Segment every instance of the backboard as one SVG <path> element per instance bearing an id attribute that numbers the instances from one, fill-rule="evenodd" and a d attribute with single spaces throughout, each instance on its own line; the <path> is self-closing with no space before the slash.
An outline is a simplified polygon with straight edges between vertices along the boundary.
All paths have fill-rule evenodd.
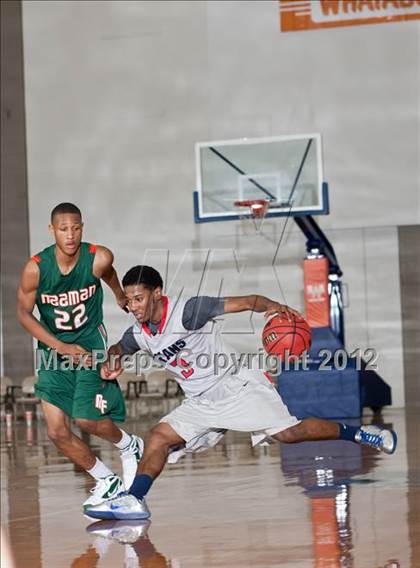
<path id="1" fill-rule="evenodd" d="M 277 137 L 230 140 L 197 143 L 195 147 L 196 159 L 196 190 L 194 194 L 194 214 L 196 223 L 240 219 L 244 216 L 239 214 L 234 202 L 246 200 L 267 199 L 270 205 L 266 217 L 294 215 L 311 215 L 328 214 L 328 189 L 323 177 L 321 138 L 320 134 L 309 134 Z"/>

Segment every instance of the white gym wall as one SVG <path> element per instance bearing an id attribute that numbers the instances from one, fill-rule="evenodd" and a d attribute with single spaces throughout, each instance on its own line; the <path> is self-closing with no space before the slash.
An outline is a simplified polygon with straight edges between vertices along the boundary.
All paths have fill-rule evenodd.
<path id="1" fill-rule="evenodd" d="M 318 219 L 335 247 L 349 288 L 350 302 L 346 312 L 347 347 L 375 347 L 379 352 L 379 372 L 392 387 L 395 406 L 404 406 L 397 225 L 420 223 L 418 118 L 420 94 L 418 66 L 419 23 L 411 22 L 281 34 L 278 23 L 278 2 L 211 1 L 207 2 L 25 1 L 23 6 L 29 201 L 31 246 L 33 254 L 50 243 L 47 227 L 50 209 L 60 201 L 73 201 L 84 211 L 86 240 L 109 246 L 114 251 L 120 275 L 133 264 L 142 263 L 146 249 L 170 249 L 172 275 L 177 261 L 192 246 L 228 248 L 240 246 L 246 257 L 249 241 L 249 269 L 238 278 L 230 260 L 222 262 L 209 280 L 216 294 L 219 275 L 224 275 L 226 293 L 260 293 L 279 297 L 279 290 L 268 267 L 273 244 L 265 246 L 251 238 L 248 242 L 233 223 L 219 223 L 200 228 L 193 224 L 192 197 L 195 182 L 194 142 L 207 140 L 317 132 L 323 135 L 325 177 L 330 185 L 331 216 Z M 290 221 L 277 263 L 287 301 L 301 309 L 302 305 L 304 239 Z M 106 318 L 111 340 L 115 340 L 127 321 L 107 295 Z M 201 272 L 188 270 L 178 277 L 189 289 L 198 286 Z M 236 338 L 239 347 L 256 348 L 259 335 Z M 270 231 L 280 236 L 283 220 L 269 222 Z M 165 266 L 165 256 L 153 254 L 160 269 Z"/>

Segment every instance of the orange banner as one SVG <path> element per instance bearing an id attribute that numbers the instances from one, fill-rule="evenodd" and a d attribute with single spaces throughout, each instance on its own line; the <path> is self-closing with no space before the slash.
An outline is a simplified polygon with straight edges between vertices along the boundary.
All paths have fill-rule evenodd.
<path id="1" fill-rule="evenodd" d="M 302 31 L 343 26 L 384 23 L 409 20 L 420 19 L 420 0 L 279 0 L 280 8 L 280 31 Z"/>
<path id="2" fill-rule="evenodd" d="M 320 258 L 310 259 L 304 259 L 304 294 L 306 319 L 310 327 L 326 327 L 330 326 L 330 311 L 328 291 L 328 273 L 329 267 L 328 260 L 324 257 Z"/>

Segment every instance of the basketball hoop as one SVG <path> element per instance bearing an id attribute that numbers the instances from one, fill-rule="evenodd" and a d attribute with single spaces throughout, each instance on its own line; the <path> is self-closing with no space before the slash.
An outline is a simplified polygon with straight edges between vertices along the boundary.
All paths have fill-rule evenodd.
<path id="1" fill-rule="evenodd" d="M 239 200 L 234 202 L 235 207 L 241 208 L 247 208 L 248 212 L 241 214 L 240 217 L 242 220 L 247 219 L 252 219 L 255 231 L 258 233 L 261 232 L 264 219 L 269 207 L 270 201 L 266 199 L 254 199 L 252 200 Z"/>
<path id="2" fill-rule="evenodd" d="M 249 213 L 252 218 L 263 218 L 267 212 L 270 201 L 265 199 L 256 199 L 254 200 L 243 200 L 235 201 L 234 204 L 237 207 L 245 207 L 249 208 Z"/>

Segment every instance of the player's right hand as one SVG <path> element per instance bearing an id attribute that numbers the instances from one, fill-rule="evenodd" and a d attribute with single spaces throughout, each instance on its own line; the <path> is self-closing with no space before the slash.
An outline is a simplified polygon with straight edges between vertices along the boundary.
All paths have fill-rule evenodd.
<path id="1" fill-rule="evenodd" d="M 73 364 L 77 364 L 81 362 L 88 366 L 92 366 L 92 354 L 85 349 L 81 346 L 77 344 L 69 344 L 63 343 L 57 351 L 61 356 L 71 357 Z"/>
<path id="2" fill-rule="evenodd" d="M 267 319 L 273 315 L 277 314 L 281 317 L 285 317 L 288 321 L 292 321 L 293 317 L 294 316 L 300 319 L 301 315 L 297 311 L 286 305 L 281 304 L 277 302 L 272 302 L 268 305 L 263 318 Z"/>

